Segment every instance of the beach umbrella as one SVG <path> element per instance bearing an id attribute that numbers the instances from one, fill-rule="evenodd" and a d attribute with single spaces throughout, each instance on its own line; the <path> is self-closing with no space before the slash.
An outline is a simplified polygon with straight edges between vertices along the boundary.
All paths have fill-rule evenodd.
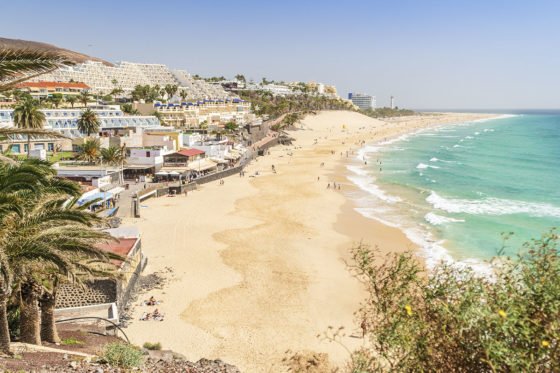
<path id="1" fill-rule="evenodd" d="M 175 171 L 171 171 L 170 170 L 169 175 L 174 176 L 179 176 L 180 174 L 179 172 Z"/>
<path id="2" fill-rule="evenodd" d="M 168 172 L 164 171 L 159 171 L 154 174 L 157 176 L 164 176 L 168 175 Z"/>

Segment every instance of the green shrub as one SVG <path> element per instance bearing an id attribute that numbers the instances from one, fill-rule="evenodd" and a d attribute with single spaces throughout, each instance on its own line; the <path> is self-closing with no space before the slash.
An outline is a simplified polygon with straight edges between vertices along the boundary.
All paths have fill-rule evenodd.
<path id="1" fill-rule="evenodd" d="M 161 350 L 162 346 L 161 347 L 161 343 L 158 342 L 154 343 L 149 342 L 145 342 L 142 347 L 148 350 Z"/>
<path id="2" fill-rule="evenodd" d="M 78 345 L 83 344 L 85 343 L 81 341 L 74 338 L 65 338 L 67 339 L 63 339 L 61 342 L 62 345 Z"/>
<path id="3" fill-rule="evenodd" d="M 368 296 L 358 314 L 368 343 L 366 349 L 353 353 L 349 371 L 456 372 L 543 372 L 560 371 L 560 255 L 558 251 L 559 236 L 553 230 L 541 238 L 525 244 L 524 253 L 516 258 L 498 257 L 492 261 L 494 274 L 491 278 L 483 277 L 466 268 L 442 264 L 428 274 L 421 266 L 416 256 L 410 253 L 389 255 L 381 265 L 376 250 L 363 246 L 352 249 L 353 273 L 366 284 Z"/>
<path id="4" fill-rule="evenodd" d="M 132 345 L 118 342 L 106 344 L 102 357 L 107 363 L 113 366 L 124 368 L 140 367 L 142 361 L 142 353 L 139 348 Z"/>

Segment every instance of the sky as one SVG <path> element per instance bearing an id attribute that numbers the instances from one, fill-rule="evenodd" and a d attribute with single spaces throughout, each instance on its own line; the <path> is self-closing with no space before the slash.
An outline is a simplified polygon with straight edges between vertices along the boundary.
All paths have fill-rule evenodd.
<path id="1" fill-rule="evenodd" d="M 34 0 L 18 1 L 0 0 L 0 36 L 45 42 L 115 62 L 122 61 L 160 63 L 204 76 L 225 76 L 230 78 L 239 73 L 256 80 L 313 81 L 336 85 L 340 95 L 346 97 L 349 91 L 376 95 L 378 107 L 389 105 L 389 96 L 394 95 L 398 106 L 414 109 L 495 109 L 560 108 L 560 0 L 395 0 L 314 1 L 306 0 L 256 1 L 100 0 L 92 1 L 58 0 L 54 1 Z"/>

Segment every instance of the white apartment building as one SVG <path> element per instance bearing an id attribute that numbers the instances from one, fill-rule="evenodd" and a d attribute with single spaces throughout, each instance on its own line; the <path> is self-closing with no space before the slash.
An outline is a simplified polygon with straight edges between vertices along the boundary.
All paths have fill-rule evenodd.
<path id="1" fill-rule="evenodd" d="M 129 94 L 137 85 L 148 85 L 152 86 L 179 85 L 179 91 L 184 89 L 187 93 L 186 99 L 192 100 L 208 98 L 224 98 L 230 96 L 222 87 L 210 84 L 203 80 L 196 80 L 187 72 L 183 70 L 177 70 L 173 71 L 163 64 L 150 64 L 127 62 L 118 62 L 113 66 L 109 66 L 97 61 L 88 61 L 72 66 L 64 66 L 50 73 L 31 79 L 31 81 L 73 82 L 82 82 L 91 87 L 91 92 L 97 94 L 107 94 L 117 87 L 124 90 L 125 94 Z M 180 97 L 178 92 L 176 97 Z"/>
<path id="2" fill-rule="evenodd" d="M 277 84 L 266 84 L 268 85 L 263 85 L 259 88 L 262 90 L 271 92 L 274 95 L 284 96 L 289 95 L 293 95 L 294 91 L 289 86 Z"/>
<path id="3" fill-rule="evenodd" d="M 179 104 L 166 104 L 156 103 L 153 108 L 162 114 L 162 120 L 166 125 L 175 127 L 198 128 L 203 121 L 210 125 L 214 123 L 222 124 L 231 121 L 235 122 L 240 125 L 247 123 L 254 120 L 255 115 L 250 112 L 252 106 L 249 102 L 239 99 L 228 99 L 224 100 L 204 100 Z"/>
<path id="4" fill-rule="evenodd" d="M 368 95 L 357 93 L 350 93 L 348 98 L 351 100 L 354 105 L 358 106 L 361 110 L 375 109 L 376 105 L 376 101 L 375 96 Z"/>
<path id="5" fill-rule="evenodd" d="M 177 81 L 180 88 L 179 90 L 184 90 L 188 93 L 185 99 L 189 101 L 201 99 L 225 99 L 230 96 L 223 88 L 221 85 L 212 84 L 200 79 L 194 79 L 186 70 L 173 70 L 172 72 L 174 77 Z"/>
<path id="6" fill-rule="evenodd" d="M 100 121 L 100 132 L 113 129 L 137 128 L 138 127 L 146 129 L 157 129 L 161 127 L 159 120 L 154 116 L 130 115 L 125 115 L 121 110 L 114 107 L 108 107 L 101 109 L 92 109 L 96 113 Z M 83 109 L 42 109 L 46 117 L 45 129 L 55 130 L 71 138 L 82 137 L 85 135 L 78 131 L 78 120 L 82 113 Z M 9 127 L 13 126 L 13 109 L 0 109 L 0 126 L 5 126 Z"/>

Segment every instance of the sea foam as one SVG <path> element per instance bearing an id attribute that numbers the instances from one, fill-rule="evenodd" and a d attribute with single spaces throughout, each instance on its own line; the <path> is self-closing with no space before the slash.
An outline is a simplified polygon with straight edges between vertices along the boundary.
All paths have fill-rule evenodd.
<path id="1" fill-rule="evenodd" d="M 423 163 L 419 163 L 416 167 L 418 169 L 426 169 L 430 168 L 435 169 L 441 168 L 438 166 L 428 165 Z"/>
<path id="2" fill-rule="evenodd" d="M 432 212 L 428 212 L 424 217 L 426 221 L 432 225 L 437 226 L 442 225 L 448 223 L 460 222 L 464 222 L 466 220 L 461 219 L 457 219 L 449 217 L 438 215 Z"/>
<path id="3" fill-rule="evenodd" d="M 364 191 L 384 201 L 390 203 L 394 203 L 402 201 L 399 197 L 389 195 L 375 184 L 375 178 L 368 173 L 364 168 L 354 165 L 348 165 L 347 169 L 355 175 L 349 175 L 348 179 Z"/>
<path id="4" fill-rule="evenodd" d="M 433 207 L 450 213 L 465 213 L 475 215 L 497 215 L 526 214 L 536 217 L 551 217 L 560 218 L 560 208 L 549 204 L 520 201 L 495 198 L 486 198 L 478 200 L 445 198 L 432 191 L 426 199 Z"/>

